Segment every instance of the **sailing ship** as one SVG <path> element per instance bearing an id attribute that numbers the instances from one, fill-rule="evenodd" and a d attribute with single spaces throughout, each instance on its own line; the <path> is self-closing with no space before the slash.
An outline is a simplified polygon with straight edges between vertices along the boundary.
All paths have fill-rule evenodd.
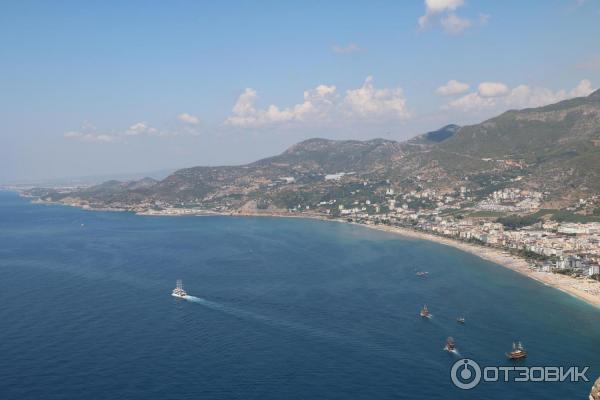
<path id="1" fill-rule="evenodd" d="M 426 305 L 424 305 L 420 312 L 420 316 L 423 317 L 429 317 L 430 315 L 429 311 Z"/>
<path id="2" fill-rule="evenodd" d="M 455 342 L 453 338 L 452 337 L 448 337 L 446 343 L 446 345 L 444 349 L 446 351 L 451 352 L 455 350 Z"/>
<path id="3" fill-rule="evenodd" d="M 508 353 L 506 355 L 507 357 L 512 360 L 516 360 L 524 358 L 527 356 L 527 352 L 520 341 L 516 343 L 514 342 L 513 341 L 512 350 Z"/>
<path id="4" fill-rule="evenodd" d="M 187 296 L 187 292 L 184 290 L 182 281 L 183 280 L 179 279 L 176 282 L 176 287 L 172 292 L 172 296 L 179 298 L 185 299 Z"/>

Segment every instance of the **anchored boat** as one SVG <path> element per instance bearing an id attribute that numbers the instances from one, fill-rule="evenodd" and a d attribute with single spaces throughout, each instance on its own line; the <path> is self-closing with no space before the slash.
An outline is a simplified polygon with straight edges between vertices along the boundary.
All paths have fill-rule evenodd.
<path id="1" fill-rule="evenodd" d="M 429 317 L 430 315 L 429 311 L 426 305 L 424 305 L 420 312 L 420 316 L 423 317 Z"/>

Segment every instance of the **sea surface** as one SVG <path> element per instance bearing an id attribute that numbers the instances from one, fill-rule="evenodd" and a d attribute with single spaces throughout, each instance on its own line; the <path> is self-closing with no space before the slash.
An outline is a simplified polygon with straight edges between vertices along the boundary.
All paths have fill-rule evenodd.
<path id="1" fill-rule="evenodd" d="M 93 212 L 62 206 L 34 205 L 12 193 L 0 192 L 0 399 L 512 399 L 586 399 L 592 383 L 481 383 L 473 390 L 459 390 L 450 383 L 450 367 L 463 356 L 485 365 L 513 365 L 504 356 L 514 340 L 522 340 L 530 354 L 519 366 L 590 366 L 587 376 L 594 381 L 600 374 L 600 311 L 561 292 L 457 249 L 346 224 L 303 219 L 228 217 L 142 217 L 127 213 Z M 191 297 L 188 302 L 169 296 L 177 278 L 182 280 Z M 442 350 L 448 336 L 454 337 L 460 354 L 450 354 Z M 425 303 L 434 317 L 425 320 L 418 315 Z M 416 271 L 429 271 L 429 278 L 416 277 Z M 455 322 L 458 315 L 466 316 L 465 326 Z"/>

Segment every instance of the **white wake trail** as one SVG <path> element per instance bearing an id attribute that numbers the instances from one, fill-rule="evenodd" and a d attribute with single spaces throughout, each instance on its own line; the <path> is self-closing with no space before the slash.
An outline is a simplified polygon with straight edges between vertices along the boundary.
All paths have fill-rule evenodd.
<path id="1" fill-rule="evenodd" d="M 188 295 L 184 299 L 190 302 L 202 305 L 208 308 L 226 313 L 237 317 L 259 321 L 271 326 L 280 328 L 284 328 L 310 336 L 319 339 L 324 339 L 341 344 L 351 345 L 353 347 L 359 347 L 381 355 L 388 358 L 399 359 L 403 359 L 403 357 L 395 356 L 393 352 L 380 346 L 365 342 L 348 336 L 335 333 L 305 325 L 300 323 L 276 319 L 249 311 L 229 306 L 197 297 Z"/>
<path id="2" fill-rule="evenodd" d="M 332 333 L 298 323 L 276 319 L 249 311 L 229 306 L 193 296 L 188 295 L 185 299 L 191 302 L 203 305 L 211 309 L 216 310 L 239 317 L 260 321 L 271 326 L 282 327 L 306 333 L 316 337 L 324 337 L 339 340 L 344 340 L 343 336 Z"/>

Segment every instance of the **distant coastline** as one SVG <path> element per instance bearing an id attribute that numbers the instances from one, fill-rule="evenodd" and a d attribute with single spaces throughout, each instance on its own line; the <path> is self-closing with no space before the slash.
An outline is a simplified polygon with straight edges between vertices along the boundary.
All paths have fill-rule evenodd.
<path id="1" fill-rule="evenodd" d="M 341 218 L 329 218 L 320 214 L 304 213 L 299 215 L 286 212 L 275 212 L 271 211 L 259 212 L 220 212 L 208 211 L 189 214 L 176 214 L 159 212 L 148 213 L 135 213 L 140 216 L 222 216 L 245 217 L 269 217 L 315 219 L 329 222 L 348 223 L 366 228 L 432 242 L 453 247 L 509 269 L 568 294 L 600 309 L 600 282 L 584 278 L 579 278 L 548 272 L 542 272 L 531 268 L 530 263 L 524 258 L 509 253 L 501 249 L 473 244 L 451 238 L 436 235 L 408 228 L 395 226 L 353 223 Z M 49 202 L 38 200 L 31 200 L 34 204 L 59 205 L 75 207 L 90 211 L 130 212 L 129 210 L 111 208 L 109 209 L 101 208 L 83 207 L 73 204 L 68 204 L 57 202 Z M 32 199 L 32 197 L 24 196 L 20 193 L 22 197 Z"/>

